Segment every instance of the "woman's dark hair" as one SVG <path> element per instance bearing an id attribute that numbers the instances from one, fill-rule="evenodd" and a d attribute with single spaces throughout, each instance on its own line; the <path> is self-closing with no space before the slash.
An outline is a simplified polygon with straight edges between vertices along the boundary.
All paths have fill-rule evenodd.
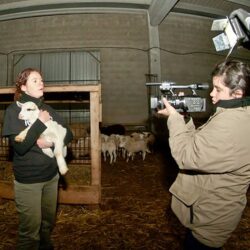
<path id="1" fill-rule="evenodd" d="M 14 98 L 15 101 L 19 100 L 22 94 L 21 86 L 24 85 L 26 85 L 27 80 L 29 76 L 32 72 L 37 72 L 41 75 L 42 75 L 40 71 L 36 69 L 32 68 L 27 68 L 25 69 L 18 74 L 16 81 L 16 89 L 15 93 Z"/>
<path id="2" fill-rule="evenodd" d="M 250 96 L 250 69 L 248 65 L 247 64 L 237 60 L 226 60 L 228 61 L 223 61 L 223 62 L 216 65 L 216 66 L 212 72 L 212 77 L 219 76 L 223 76 L 223 81 L 226 87 L 228 87 L 233 92 L 239 89 L 243 90 L 243 96 Z"/>

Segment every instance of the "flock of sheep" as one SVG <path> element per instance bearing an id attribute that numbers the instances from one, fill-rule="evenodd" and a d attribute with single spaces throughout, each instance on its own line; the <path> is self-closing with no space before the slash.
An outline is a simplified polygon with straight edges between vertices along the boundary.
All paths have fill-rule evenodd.
<path id="1" fill-rule="evenodd" d="M 109 160 L 110 165 L 111 164 L 115 163 L 118 157 L 121 157 L 128 162 L 131 158 L 133 160 L 137 153 L 142 155 L 142 159 L 144 160 L 147 153 L 151 153 L 154 149 L 156 138 L 155 140 L 155 135 L 151 132 L 134 132 L 127 135 L 128 133 L 123 125 L 117 124 L 106 126 L 102 126 L 100 123 L 101 143 L 101 150 L 102 156 L 105 161 Z M 74 159 L 78 160 L 88 156 L 90 156 L 90 150 L 91 146 L 90 139 L 90 130 L 87 124 L 75 123 L 77 124 L 71 124 L 70 127 L 74 135 L 74 140 L 68 145 L 72 153 Z"/>
<path id="2" fill-rule="evenodd" d="M 128 163 L 129 159 L 133 160 L 136 153 L 140 153 L 142 155 L 142 159 L 144 160 L 146 156 L 147 153 L 151 153 L 151 149 L 152 150 L 155 143 L 155 137 L 153 133 L 149 132 L 145 132 L 137 133 L 139 132 L 134 132 L 129 135 L 111 134 L 112 135 L 101 134 L 101 149 L 104 160 L 105 161 L 106 161 L 108 156 L 110 164 L 116 162 L 117 156 L 122 156 Z"/>

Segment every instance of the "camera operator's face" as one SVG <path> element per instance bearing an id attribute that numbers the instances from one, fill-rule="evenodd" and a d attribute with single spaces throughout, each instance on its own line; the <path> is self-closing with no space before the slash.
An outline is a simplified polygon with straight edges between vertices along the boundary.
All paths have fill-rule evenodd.
<path id="1" fill-rule="evenodd" d="M 227 87 L 224 84 L 223 80 L 223 76 L 216 76 L 214 77 L 213 78 L 213 89 L 210 95 L 212 99 L 212 103 L 215 104 L 219 101 L 222 100 L 228 100 L 237 98 L 235 96 L 231 94 L 231 90 Z"/>

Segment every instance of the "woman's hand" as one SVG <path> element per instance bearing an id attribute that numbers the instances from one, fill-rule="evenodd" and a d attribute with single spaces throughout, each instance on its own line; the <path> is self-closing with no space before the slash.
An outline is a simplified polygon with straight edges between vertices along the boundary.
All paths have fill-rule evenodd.
<path id="1" fill-rule="evenodd" d="M 42 149 L 45 148 L 49 148 L 53 146 L 53 143 L 46 140 L 42 137 L 41 137 L 37 139 L 37 143 L 38 147 Z"/>
<path id="2" fill-rule="evenodd" d="M 168 116 L 172 114 L 178 113 L 175 108 L 171 106 L 171 105 L 164 96 L 162 99 L 162 100 L 165 106 L 165 108 L 161 110 L 160 110 L 156 113 L 161 114 L 165 116 Z"/>
<path id="3" fill-rule="evenodd" d="M 48 111 L 44 110 L 40 110 L 39 116 L 38 117 L 40 120 L 41 121 L 44 123 L 45 123 L 51 119 L 51 117 Z"/>

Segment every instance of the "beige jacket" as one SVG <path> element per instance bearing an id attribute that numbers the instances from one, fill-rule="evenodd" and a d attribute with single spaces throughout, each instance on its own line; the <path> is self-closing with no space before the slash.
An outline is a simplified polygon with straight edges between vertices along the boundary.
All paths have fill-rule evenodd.
<path id="1" fill-rule="evenodd" d="M 221 247 L 230 236 L 232 232 L 237 226 L 240 220 L 247 201 L 246 194 L 250 181 L 250 106 L 228 109 L 222 108 L 218 108 L 215 114 L 201 127 L 196 130 L 191 119 L 186 125 L 183 118 L 179 113 L 171 115 L 168 119 L 168 125 L 170 136 L 169 140 L 171 152 L 179 167 L 180 171 L 170 190 L 172 194 L 172 209 L 183 225 L 191 229 L 195 237 L 202 243 L 211 247 Z"/>

